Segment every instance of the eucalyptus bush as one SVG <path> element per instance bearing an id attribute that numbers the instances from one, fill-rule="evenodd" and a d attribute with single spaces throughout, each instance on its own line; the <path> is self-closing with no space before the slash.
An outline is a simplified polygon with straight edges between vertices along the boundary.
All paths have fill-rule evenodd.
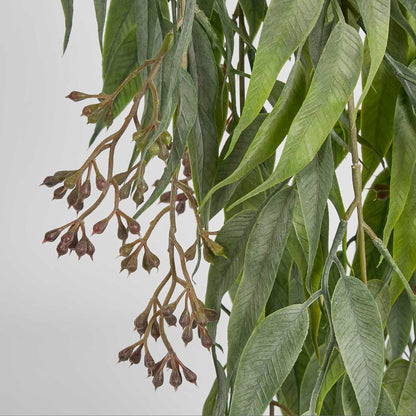
<path id="1" fill-rule="evenodd" d="M 161 277 L 153 295 L 134 320 L 138 341 L 119 352 L 119 361 L 143 362 L 156 388 L 163 384 L 166 374 L 175 390 L 184 379 L 195 384 L 198 376 L 178 357 L 167 336 L 166 326 L 180 325 L 185 346 L 197 333 L 203 346 L 211 351 L 217 377 L 204 405 L 203 415 L 259 415 L 278 406 L 284 415 L 411 415 L 416 413 L 416 345 L 411 325 L 416 323 L 416 297 L 414 293 L 416 257 L 416 1 L 407 0 L 238 0 L 235 10 L 223 0 L 114 0 L 94 0 L 103 68 L 103 90 L 95 94 L 73 91 L 67 96 L 74 101 L 90 100 L 81 113 L 96 127 L 90 142 L 92 151 L 81 167 L 47 176 L 43 183 L 54 188 L 54 199 L 66 198 L 79 217 L 46 233 L 45 241 L 53 242 L 61 235 L 57 248 L 59 256 L 74 250 L 79 257 L 96 251 L 86 232 L 92 227 L 93 234 L 102 234 L 110 221 L 117 221 L 122 270 L 135 274 L 140 267 L 150 272 L 166 261 L 170 272 Z M 148 240 L 163 216 L 169 216 L 168 255 L 162 259 L 149 248 Z M 194 213 L 196 236 L 192 246 L 184 248 L 177 234 L 176 219 L 187 207 Z M 345 208 L 335 170 L 344 159 L 351 160 L 354 198 Z M 134 126 L 131 158 L 120 173 L 113 170 L 118 145 L 130 125 Z M 198 299 L 193 285 L 191 267 L 202 261 L 211 262 L 205 300 Z M 155 158 L 161 158 L 166 168 L 150 190 L 145 178 Z M 139 215 L 158 201 L 166 204 L 148 225 L 138 224 Z M 66 26 L 64 51 L 68 43 L 72 24 L 73 0 L 62 0 Z M 104 218 L 90 219 L 105 198 L 113 198 L 115 208 Z M 335 207 L 339 224 L 333 241 L 329 241 L 328 203 Z M 153 359 L 151 337 L 160 338 L 166 348 L 166 355 Z M 216 329 L 219 317 L 228 321 L 228 340 L 217 340 Z M 104 132 L 127 106 L 127 114 L 119 129 L 106 137 Z M 226 222 L 218 232 L 209 229 L 210 219 L 222 210 Z M 347 241 L 347 222 L 356 211 L 359 223 L 354 237 Z M 292 63 L 287 82 L 276 80 L 287 61 Z M 138 212 L 125 212 L 122 201 L 132 197 Z M 225 341 L 229 349 L 226 363 L 216 355 Z M 228 293 L 232 300 L 231 312 L 221 302 Z M 362 95 L 354 98 L 356 83 L 362 82 Z M 365 200 L 362 196 L 365 185 L 369 190 Z M 281 157 L 275 158 L 278 147 L 282 148 Z M 95 200 L 84 208 L 93 193 Z"/>

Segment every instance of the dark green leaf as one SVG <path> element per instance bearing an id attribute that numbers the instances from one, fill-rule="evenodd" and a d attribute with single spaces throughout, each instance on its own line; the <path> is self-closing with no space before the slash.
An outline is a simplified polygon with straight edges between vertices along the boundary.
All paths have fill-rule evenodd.
<path id="1" fill-rule="evenodd" d="M 202 412 L 202 416 L 212 416 L 214 413 L 217 399 L 218 389 L 218 381 L 216 378 L 211 389 L 204 403 Z"/>
<path id="2" fill-rule="evenodd" d="M 352 277 L 339 279 L 335 289 L 332 300 L 332 318 L 336 338 L 346 370 L 353 386 L 362 414 L 370 416 L 375 415 L 379 400 L 383 374 L 384 360 L 384 340 L 381 319 L 375 302 L 371 294 L 365 285 L 357 279 Z"/>
<path id="3" fill-rule="evenodd" d="M 385 374 L 383 382 L 397 410 L 397 416 L 408 416 L 414 414 L 414 410 L 416 407 L 416 371 L 415 352 L 413 352 L 410 362 L 403 359 L 399 359 L 389 365 Z"/>
<path id="4" fill-rule="evenodd" d="M 72 27 L 73 15 L 73 0 L 61 0 L 62 7 L 64 12 L 65 20 L 65 29 L 66 27 L 63 45 L 63 53 L 66 50 L 69 40 Z"/>
<path id="5" fill-rule="evenodd" d="M 106 14 L 107 6 L 107 0 L 94 0 L 94 4 L 97 23 L 98 35 L 99 43 L 101 51 L 103 50 L 103 44 L 102 42 L 104 26 Z"/>
<path id="6" fill-rule="evenodd" d="M 230 410 L 230 416 L 249 415 L 262 415 L 265 409 L 290 372 L 300 352 L 308 330 L 308 314 L 304 305 L 293 305 L 275 312 L 264 319 L 256 329 L 250 338 L 245 348 L 238 368 Z"/>
<path id="7" fill-rule="evenodd" d="M 268 300 L 285 246 L 288 232 L 290 227 L 295 194 L 293 188 L 286 188 L 274 195 L 266 204 L 259 215 L 251 233 L 247 244 L 243 275 L 236 295 L 231 313 L 228 329 L 228 339 L 229 345 L 227 369 L 229 377 L 233 379 L 238 361 L 245 345 L 264 309 Z"/>
<path id="8" fill-rule="evenodd" d="M 416 17 L 416 3 L 412 0 L 400 0 L 401 2 L 409 11 L 414 17 L 415 19 Z"/>
<path id="9" fill-rule="evenodd" d="M 266 101 L 272 89 L 278 74 L 287 60 L 298 47 L 304 42 L 319 16 L 324 0 L 272 0 L 268 8 L 260 38 L 246 100 L 241 118 L 235 130 L 233 140 L 229 149 L 230 153 L 243 130 L 248 127 L 258 114 Z"/>
<path id="10" fill-rule="evenodd" d="M 247 20 L 249 28 L 250 38 L 253 40 L 264 18 L 267 9 L 267 5 L 265 0 L 238 0 L 241 7 Z"/>
<path id="11" fill-rule="evenodd" d="M 198 0 L 198 5 L 207 17 L 210 18 L 211 16 L 215 1 L 216 0 Z"/>

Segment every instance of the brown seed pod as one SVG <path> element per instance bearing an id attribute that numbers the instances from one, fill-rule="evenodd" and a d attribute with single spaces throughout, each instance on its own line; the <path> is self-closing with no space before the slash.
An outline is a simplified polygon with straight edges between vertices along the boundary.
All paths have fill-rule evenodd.
<path id="1" fill-rule="evenodd" d="M 197 376 L 192 370 L 183 365 L 181 365 L 185 379 L 189 382 L 194 383 L 196 386 Z"/>
<path id="2" fill-rule="evenodd" d="M 193 340 L 193 332 L 191 326 L 186 326 L 188 327 L 185 327 L 182 333 L 182 339 L 185 344 L 185 346 Z"/>
<path id="3" fill-rule="evenodd" d="M 127 226 L 129 231 L 133 234 L 139 235 L 140 234 L 140 230 L 141 228 L 139 223 L 131 218 L 128 218 L 127 221 Z"/>
<path id="4" fill-rule="evenodd" d="M 107 186 L 107 182 L 104 177 L 100 174 L 99 173 L 96 177 L 96 187 L 99 191 L 103 191 L 106 187 Z"/>
<path id="5" fill-rule="evenodd" d="M 189 325 L 190 321 L 190 314 L 188 310 L 189 309 L 184 309 L 184 310 L 181 315 L 179 319 L 179 324 L 180 324 L 182 328 L 184 328 Z"/>
<path id="6" fill-rule="evenodd" d="M 59 235 L 60 235 L 61 231 L 60 229 L 54 229 L 45 233 L 43 243 L 48 242 L 52 242 L 56 240 Z"/>
<path id="7" fill-rule="evenodd" d="M 182 376 L 180 372 L 179 368 L 175 368 L 177 369 L 173 369 L 171 373 L 169 383 L 174 387 L 175 391 L 176 391 L 178 387 L 182 384 Z"/>
<path id="8" fill-rule="evenodd" d="M 148 312 L 144 311 L 134 320 L 135 329 L 141 334 L 144 334 L 148 325 L 148 320 L 147 322 L 148 316 Z"/>
<path id="9" fill-rule="evenodd" d="M 133 352 L 130 357 L 129 359 L 131 364 L 137 364 L 140 362 L 141 358 L 141 353 L 143 346 L 143 344 L 140 344 Z"/>
<path id="10" fill-rule="evenodd" d="M 142 267 L 150 274 L 151 270 L 154 268 L 158 269 L 160 262 L 159 258 L 153 253 L 145 246 L 145 251 L 143 256 Z"/>
<path id="11" fill-rule="evenodd" d="M 159 324 L 158 323 L 155 319 L 152 325 L 150 335 L 154 338 L 156 342 L 157 340 L 160 336 Z"/>
<path id="12" fill-rule="evenodd" d="M 119 361 L 120 362 L 129 360 L 129 359 L 131 356 L 135 347 L 136 346 L 129 346 L 120 351 L 118 355 Z"/>
<path id="13" fill-rule="evenodd" d="M 53 199 L 62 199 L 65 195 L 67 191 L 67 188 L 65 186 L 61 186 L 57 188 L 56 188 L 53 195 Z"/>
<path id="14" fill-rule="evenodd" d="M 166 322 L 169 326 L 176 326 L 177 320 L 176 316 L 172 314 L 171 315 L 164 317 L 164 318 Z"/>
<path id="15" fill-rule="evenodd" d="M 105 218 L 93 225 L 93 233 L 91 234 L 102 234 L 105 230 L 109 222 L 109 218 Z"/>
<path id="16" fill-rule="evenodd" d="M 145 367 L 151 370 L 155 367 L 155 363 L 153 357 L 149 354 L 151 353 L 146 352 L 144 358 L 144 363 Z"/>

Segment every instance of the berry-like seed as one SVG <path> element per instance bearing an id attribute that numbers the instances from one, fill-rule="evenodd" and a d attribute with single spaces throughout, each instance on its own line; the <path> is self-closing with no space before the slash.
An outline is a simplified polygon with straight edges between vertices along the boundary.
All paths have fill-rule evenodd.
<path id="1" fill-rule="evenodd" d="M 141 353 L 143 346 L 143 344 L 142 344 L 136 348 L 133 352 L 129 359 L 131 364 L 137 364 L 140 362 L 141 358 Z"/>
<path id="2" fill-rule="evenodd" d="M 173 369 L 171 373 L 169 383 L 174 387 L 175 391 L 176 391 L 178 387 L 182 384 L 182 377 L 179 368 L 175 369 Z"/>
<path id="3" fill-rule="evenodd" d="M 102 220 L 93 225 L 93 233 L 91 234 L 100 234 L 104 232 L 109 222 L 109 220 L 110 219 L 106 218 Z"/>
<path id="4" fill-rule="evenodd" d="M 141 230 L 140 224 L 136 221 L 128 217 L 127 224 L 129 231 L 133 234 L 139 235 L 140 233 L 140 228 Z"/>
<path id="5" fill-rule="evenodd" d="M 129 346 L 120 351 L 118 355 L 119 359 L 119 362 L 126 361 L 130 358 L 133 352 L 134 346 Z"/>
<path id="6" fill-rule="evenodd" d="M 55 241 L 58 236 L 60 235 L 61 231 L 60 229 L 54 229 L 45 233 L 43 243 L 47 242 L 51 242 Z"/>
<path id="7" fill-rule="evenodd" d="M 179 324 L 180 324 L 182 328 L 184 328 L 189 325 L 190 321 L 190 315 L 188 310 L 186 309 L 185 308 L 181 315 L 179 320 Z"/>

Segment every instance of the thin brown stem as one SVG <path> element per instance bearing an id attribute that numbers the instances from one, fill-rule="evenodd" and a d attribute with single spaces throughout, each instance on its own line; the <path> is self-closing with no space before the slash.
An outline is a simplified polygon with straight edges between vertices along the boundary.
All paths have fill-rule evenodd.
<path id="1" fill-rule="evenodd" d="M 352 173 L 353 185 L 355 197 L 355 201 L 357 205 L 358 229 L 357 236 L 357 240 L 360 262 L 360 269 L 361 279 L 364 284 L 367 284 L 366 262 L 365 247 L 364 220 L 363 214 L 362 199 L 361 167 L 359 161 L 357 131 L 354 114 L 354 95 L 352 94 L 348 103 L 348 108 L 349 126 L 351 143 L 352 165 Z"/>
<path id="2" fill-rule="evenodd" d="M 276 406 L 280 408 L 290 416 L 296 416 L 296 414 L 290 409 L 288 407 L 277 401 L 272 400 L 270 404 L 274 406 Z"/>

